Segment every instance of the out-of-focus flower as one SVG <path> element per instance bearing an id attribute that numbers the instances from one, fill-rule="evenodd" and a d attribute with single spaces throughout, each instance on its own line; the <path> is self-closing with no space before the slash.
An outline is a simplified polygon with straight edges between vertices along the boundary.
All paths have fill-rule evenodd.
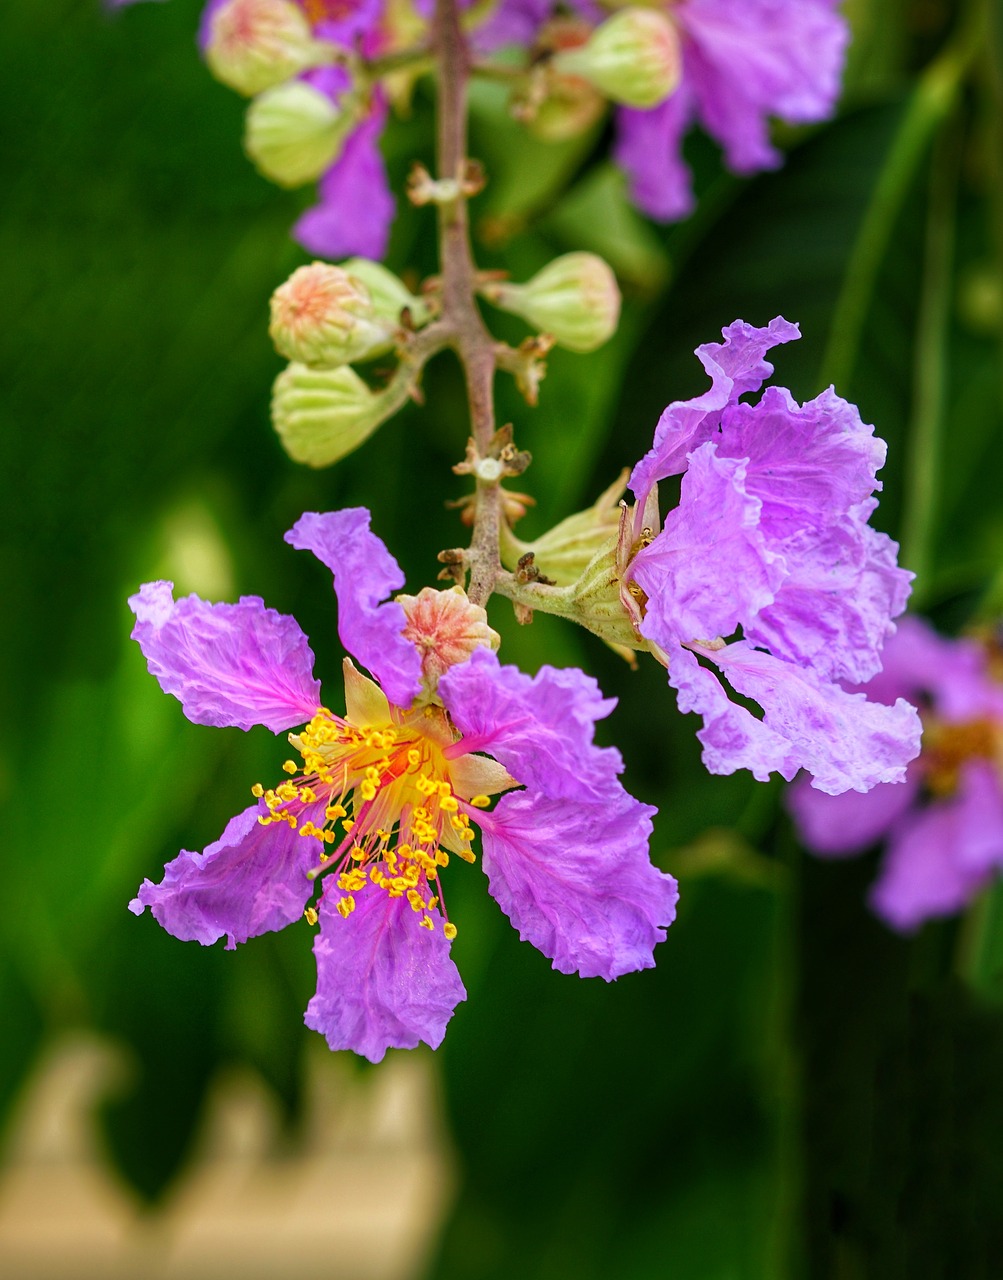
<path id="1" fill-rule="evenodd" d="M 629 177 L 632 197 L 638 206 L 654 218 L 667 221 L 685 217 L 693 207 L 690 173 L 682 157 L 682 139 L 695 120 L 723 147 L 726 165 L 740 175 L 777 167 L 783 158 L 769 140 L 768 120 L 772 115 L 792 124 L 816 122 L 831 116 L 838 94 L 849 29 L 834 0 L 669 0 L 667 14 L 678 30 L 682 59 L 681 81 L 669 98 L 649 110 L 620 109 L 616 158 Z"/>
<path id="2" fill-rule="evenodd" d="M 375 683 L 345 661 L 345 714 L 323 707 L 308 640 L 294 620 L 247 596 L 236 605 L 208 604 L 193 596 L 175 602 L 169 582 L 147 583 L 130 602 L 138 620 L 134 632 L 152 672 L 195 723 L 246 728 L 259 723 L 277 732 L 306 724 L 288 739 L 299 757 L 284 764 L 287 780 L 274 788 L 252 787 L 255 800 L 202 855 L 184 851 L 168 865 L 159 886 L 145 880 L 130 908 L 139 915 L 147 907 L 174 937 L 209 944 L 226 935 L 228 947 L 305 917 L 320 928 L 314 945 L 319 980 L 305 1019 L 334 1049 L 349 1048 L 377 1062 L 389 1047 L 438 1046 L 464 989 L 449 951 L 457 930 L 446 914 L 440 874 L 454 856 L 471 863 L 475 824 L 480 828 L 489 889 L 519 931 L 563 971 L 611 979 L 653 964 L 652 952 L 675 915 L 676 884 L 650 864 L 647 852 L 653 809 L 633 799 L 618 782 L 623 763 L 615 750 L 593 744 L 594 723 L 613 708 L 583 672 L 545 667 L 533 678 L 498 663 L 483 612 L 456 590 L 385 600 L 404 583 L 399 567 L 369 527 L 368 511 L 304 515 L 286 537 L 294 547 L 310 550 L 333 571 L 341 640 L 376 677 Z"/>
<path id="3" fill-rule="evenodd" d="M 803 843 L 821 857 L 851 857 L 881 840 L 887 846 L 880 872 L 870 894 L 870 906 L 890 926 L 903 932 L 915 929 L 927 919 L 960 911 L 1003 867 L 1003 687 L 990 648 L 974 638 L 952 640 L 940 637 L 921 618 L 907 617 L 885 646 L 882 671 L 865 686 L 867 697 L 886 704 L 901 696 L 920 704 L 924 726 L 922 753 L 908 770 L 905 786 L 877 786 L 866 795 L 823 796 L 798 781 L 788 790 L 788 804 Z"/>
<path id="4" fill-rule="evenodd" d="M 813 786 L 832 794 L 900 780 L 919 749 L 920 724 L 914 708 L 901 698 L 890 706 L 844 690 L 840 682 L 865 682 L 880 668 L 882 646 L 908 597 L 910 574 L 896 566 L 897 545 L 869 525 L 886 448 L 853 407 L 830 390 L 800 406 L 785 389 L 769 387 L 755 404 L 741 398 L 759 391 L 773 367 L 763 359 L 769 348 L 800 336 L 797 327 L 779 318 L 762 330 L 738 321 L 724 331 L 724 344 L 706 344 L 696 352 L 713 382 L 701 397 L 669 405 L 658 422 L 652 449 L 635 467 L 629 482 L 637 498 L 632 516 L 624 509 L 617 546 L 587 570 L 579 591 L 595 599 L 597 633 L 619 644 L 647 647 L 665 663 L 681 709 L 702 715 L 703 761 L 714 774 L 745 768 L 764 781 L 773 770 L 790 780 L 800 767 L 813 774 Z M 680 504 L 660 523 L 656 482 L 681 473 Z M 722 676 L 739 696 L 760 705 L 762 719 L 729 697 Z M 620 594 L 619 624 L 610 623 L 609 602 L 599 589 Z"/>

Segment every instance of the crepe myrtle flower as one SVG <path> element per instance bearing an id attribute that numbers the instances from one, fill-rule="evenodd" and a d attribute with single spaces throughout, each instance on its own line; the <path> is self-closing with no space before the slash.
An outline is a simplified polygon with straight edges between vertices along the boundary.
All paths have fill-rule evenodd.
<path id="1" fill-rule="evenodd" d="M 722 146 L 726 166 L 740 175 L 778 167 L 783 156 L 770 142 L 768 120 L 774 116 L 794 125 L 825 120 L 832 114 L 838 95 L 849 31 L 838 11 L 839 0 L 660 0 L 679 35 L 682 73 L 676 90 L 660 104 L 646 110 L 624 107 L 618 113 L 615 158 L 628 177 L 633 202 L 656 220 L 671 221 L 687 216 L 694 206 L 690 172 L 682 157 L 682 140 L 695 121 Z"/>
<path id="2" fill-rule="evenodd" d="M 953 640 L 939 636 L 923 619 L 907 616 L 885 646 L 883 670 L 866 685 L 867 697 L 886 705 L 901 695 L 920 704 L 924 728 L 922 755 L 910 765 L 904 786 L 879 785 L 866 795 L 821 796 L 799 780 L 787 792 L 787 803 L 803 844 L 821 858 L 851 857 L 880 842 L 885 849 L 879 874 L 868 898 L 872 910 L 893 929 L 909 933 L 931 918 L 952 914 L 964 908 L 1003 867 L 1003 696 L 998 638 L 985 643 L 974 637 Z"/>
<path id="3" fill-rule="evenodd" d="M 160 885 L 145 880 L 130 907 L 138 915 L 147 907 L 171 935 L 208 944 L 226 935 L 227 947 L 305 917 L 316 925 L 317 989 L 304 1018 L 335 1049 L 349 1048 L 376 1063 L 389 1047 L 438 1046 L 465 991 L 450 953 L 456 927 L 446 911 L 441 874 L 453 858 L 473 863 L 475 830 L 479 829 L 489 890 L 520 933 L 564 972 L 610 979 L 653 965 L 653 950 L 674 918 L 677 884 L 650 863 L 647 848 L 654 809 L 632 798 L 619 783 L 619 752 L 593 744 L 594 724 L 614 707 L 584 672 L 543 667 L 533 678 L 498 662 L 485 614 L 457 588 L 385 599 L 404 584 L 399 566 L 370 529 L 367 510 L 305 514 L 285 537 L 292 546 L 311 551 L 333 572 L 341 641 L 376 679 L 344 660 L 345 711 L 337 714 L 323 705 L 308 641 L 296 622 L 249 596 L 234 604 L 207 604 L 193 595 L 175 602 L 169 582 L 147 583 L 130 602 L 137 619 L 134 634 L 162 688 L 179 699 L 188 718 L 199 724 L 288 731 L 294 753 L 278 786 L 253 786 L 254 803 L 231 820 L 221 838 L 200 854 L 184 851 L 167 866 Z"/>
<path id="4" fill-rule="evenodd" d="M 831 795 L 901 780 L 919 749 L 920 725 L 915 709 L 902 698 L 886 704 L 846 690 L 841 682 L 864 682 L 880 669 L 882 645 L 906 604 L 912 575 L 897 566 L 897 545 L 869 524 L 886 448 L 852 406 L 830 389 L 802 406 L 783 388 L 769 387 L 755 403 L 743 398 L 758 392 L 774 369 L 763 357 L 773 347 L 800 337 L 797 326 L 779 318 L 763 329 L 738 321 L 723 331 L 724 342 L 703 345 L 696 352 L 711 379 L 711 389 L 693 399 L 669 404 L 657 424 L 652 448 L 634 468 L 629 481 L 637 500 L 631 512 L 624 504 L 616 545 L 597 556 L 568 593 L 578 620 L 618 647 L 650 650 L 666 667 L 681 710 L 702 716 L 703 761 L 712 773 L 728 774 L 744 767 L 763 781 L 774 771 L 790 781 L 801 767 L 811 774 L 813 786 Z M 660 520 L 657 483 L 681 474 L 679 504 Z M 759 715 L 731 698 L 727 688 L 758 706 Z"/>

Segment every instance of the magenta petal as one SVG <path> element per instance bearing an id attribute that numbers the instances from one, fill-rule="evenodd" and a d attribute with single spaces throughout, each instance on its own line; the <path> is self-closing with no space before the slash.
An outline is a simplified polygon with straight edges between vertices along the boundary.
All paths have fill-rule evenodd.
<path id="1" fill-rule="evenodd" d="M 235 726 L 246 730 L 259 723 L 277 733 L 310 720 L 320 703 L 320 683 L 313 678 L 314 657 L 307 639 L 294 619 L 266 607 L 258 597 L 244 597 L 236 604 L 209 604 L 193 595 L 174 601 L 172 583 L 160 581 L 146 584 L 128 601 L 137 619 L 131 636 L 140 644 L 149 668 L 164 690 L 178 698 L 192 722 L 219 727 Z"/>
<path id="2" fill-rule="evenodd" d="M 929 918 L 951 914 L 964 908 L 1003 860 L 1003 823 L 998 781 L 988 788 L 981 779 L 973 785 L 962 784 L 957 793 L 949 799 L 935 801 L 900 827 L 890 844 L 879 877 L 870 894 L 870 905 L 891 927 L 904 932 L 912 931 Z"/>
<path id="3" fill-rule="evenodd" d="M 293 237 L 311 253 L 330 259 L 338 259 L 357 255 L 379 261 L 385 256 L 395 207 L 378 141 L 386 119 L 386 108 L 377 108 L 348 138 L 339 157 L 320 180 L 319 202 L 300 217 L 293 229 Z"/>
<path id="4" fill-rule="evenodd" d="M 128 908 L 138 915 L 148 906 L 165 931 L 182 940 L 195 940 L 207 946 L 227 934 L 227 950 L 253 936 L 283 928 L 300 917 L 313 891 L 313 882 L 307 879 L 307 871 L 317 863 L 323 844 L 314 836 L 302 836 L 285 822 L 261 825 L 257 818 L 269 812 L 263 801 L 231 819 L 219 841 L 207 847 L 202 854 L 183 851 L 165 867 L 164 879 L 158 886 L 146 879 Z M 304 818 L 323 822 L 323 804 L 303 811 Z"/>
<path id="5" fill-rule="evenodd" d="M 858 854 L 886 835 L 917 800 L 922 774 L 914 765 L 907 770 L 905 782 L 897 784 L 878 784 L 868 792 L 847 791 L 839 795 L 828 795 L 810 786 L 807 777 L 799 778 L 786 793 L 786 803 L 794 821 L 801 841 L 811 852 L 824 857 L 843 857 Z"/>
<path id="6" fill-rule="evenodd" d="M 334 573 L 334 588 L 338 603 L 338 632 L 344 646 L 376 677 L 388 699 L 398 706 L 409 708 L 421 685 L 421 661 L 417 650 L 402 634 L 408 623 L 402 606 L 385 598 L 404 585 L 404 575 L 382 541 L 370 529 L 370 514 L 365 508 L 352 508 L 330 513 L 305 513 L 284 538 L 292 547 L 311 551 Z"/>
<path id="7" fill-rule="evenodd" d="M 695 203 L 692 191 L 691 173 L 682 156 L 682 139 L 693 120 L 694 108 L 692 96 L 684 82 L 666 101 L 649 110 L 622 108 L 616 113 L 617 134 L 614 152 L 614 160 L 629 178 L 631 200 L 644 212 L 654 219 L 667 222 L 684 218 L 692 212 Z"/>
<path id="8" fill-rule="evenodd" d="M 456 1005 L 467 997 L 438 918 L 434 930 L 423 929 L 406 898 L 392 898 L 384 891 L 369 884 L 355 896 L 355 910 L 343 919 L 325 895 L 320 906 L 321 928 L 314 944 L 318 973 L 317 992 L 307 1005 L 305 1025 L 323 1034 L 332 1050 L 349 1049 L 377 1064 L 389 1048 L 415 1048 L 421 1040 L 437 1049 Z"/>
<path id="9" fill-rule="evenodd" d="M 836 685 L 819 680 L 814 674 L 752 647 L 746 642 L 738 642 L 716 652 L 699 651 L 720 669 L 737 692 L 757 702 L 764 710 L 764 724 L 791 743 L 798 763 L 814 775 L 813 786 L 832 795 L 850 789 L 864 791 L 881 782 L 898 782 L 904 778 L 906 765 L 919 754 L 921 727 L 915 708 L 900 698 L 893 706 L 868 701 L 863 693 L 850 693 Z"/>
<path id="10" fill-rule="evenodd" d="M 652 865 L 647 856 L 653 810 L 621 790 L 600 803 L 546 799 L 527 791 L 504 795 L 493 812 L 479 816 L 483 826 L 484 865 L 491 892 L 522 937 L 553 961 L 554 970 L 611 980 L 626 973 L 654 966 L 653 949 L 674 919 L 678 890 L 675 880 Z"/>
<path id="11" fill-rule="evenodd" d="M 652 448 L 635 467 L 630 478 L 630 486 L 642 508 L 649 492 L 657 481 L 686 470 L 688 453 L 708 440 L 720 424 L 722 412 L 729 404 L 737 403 L 740 396 L 758 391 L 774 369 L 764 356 L 772 347 L 800 338 L 799 327 L 777 316 L 766 328 L 758 328 L 738 320 L 722 331 L 724 343 L 707 343 L 697 348 L 696 354 L 712 381 L 712 387 L 701 396 L 685 401 L 671 403 L 663 412 L 656 426 Z"/>
<path id="12" fill-rule="evenodd" d="M 641 632 L 664 648 L 678 642 L 729 635 L 771 602 L 784 574 L 784 559 L 766 547 L 759 525 L 761 502 L 746 491 L 745 462 L 716 456 L 716 444 L 707 443 L 691 454 L 689 468 L 683 477 L 679 505 L 667 514 L 662 531 L 632 560 L 630 574 L 650 599 Z"/>
<path id="13" fill-rule="evenodd" d="M 513 666 L 501 666 L 494 652 L 477 648 L 468 661 L 451 668 L 439 679 L 438 692 L 464 740 L 451 753 L 485 752 L 499 760 L 518 782 L 550 798 L 590 800 L 620 786 L 616 780 L 624 765 L 617 750 L 593 745 L 595 722 L 609 714 L 616 699 L 604 699 L 595 680 L 576 669 L 556 669 L 545 665 L 532 679 Z"/>

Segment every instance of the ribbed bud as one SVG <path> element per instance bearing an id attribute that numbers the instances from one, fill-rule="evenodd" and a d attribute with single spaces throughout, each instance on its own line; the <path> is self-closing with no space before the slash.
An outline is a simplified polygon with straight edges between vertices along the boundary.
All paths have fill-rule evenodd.
<path id="1" fill-rule="evenodd" d="M 294 362 L 275 380 L 272 399 L 272 422 L 285 450 L 293 460 L 317 468 L 328 466 L 355 450 L 373 433 L 391 411 L 384 397 L 372 391 L 349 366 L 331 370 L 315 370 Z"/>
<path id="2" fill-rule="evenodd" d="M 477 647 L 498 650 L 501 638 L 488 624 L 486 610 L 470 602 L 461 586 L 455 586 L 444 591 L 425 586 L 416 596 L 400 595 L 394 598 L 404 607 L 407 624 L 402 634 L 416 647 L 421 657 L 423 679 L 428 693 L 434 693 L 440 676 L 453 665 L 466 661 Z"/>
<path id="3" fill-rule="evenodd" d="M 612 269 L 599 256 L 586 252 L 573 252 L 554 259 L 526 284 L 491 281 L 483 283 L 478 289 L 484 297 L 502 309 L 521 316 L 535 328 L 551 335 L 560 346 L 579 353 L 591 352 L 607 341 L 615 333 L 620 311 L 621 296 Z"/>
<path id="4" fill-rule="evenodd" d="M 351 258 L 342 264 L 344 270 L 365 285 L 369 292 L 376 317 L 396 327 L 400 325 L 403 310 L 408 310 L 412 327 L 421 327 L 431 318 L 432 310 L 427 301 L 410 293 L 403 281 L 380 263 L 365 258 Z"/>
<path id="5" fill-rule="evenodd" d="M 520 558 L 531 552 L 536 570 L 560 586 L 571 584 L 582 575 L 597 554 L 608 550 L 615 544 L 620 524 L 620 511 L 618 503 L 626 487 L 628 473 L 625 469 L 591 507 L 567 517 L 534 541 L 524 542 L 516 538 L 507 527 L 503 529 L 501 550 L 504 566 L 514 571 Z"/>
<path id="6" fill-rule="evenodd" d="M 393 325 L 377 317 L 368 288 L 358 277 L 342 268 L 320 261 L 298 269 L 272 294 L 269 332 L 278 351 L 288 359 L 317 369 L 331 369 L 384 352 L 392 346 Z"/>
<path id="7" fill-rule="evenodd" d="M 301 72 L 325 60 L 325 46 L 313 39 L 310 23 L 302 9 L 290 0 L 228 0 L 211 16 L 205 54 L 208 65 L 217 79 L 242 94 L 251 97 L 293 78 Z"/>
<path id="8" fill-rule="evenodd" d="M 665 14 L 647 8 L 626 8 L 615 14 L 596 28 L 586 43 L 578 48 L 560 51 L 554 56 L 552 65 L 560 73 L 581 76 L 612 101 L 636 108 L 651 108 L 666 100 L 678 87 L 682 71 L 681 45 L 676 27 Z"/>
<path id="9" fill-rule="evenodd" d="M 329 97 L 302 81 L 292 81 L 266 91 L 252 101 L 247 111 L 244 143 L 246 151 L 261 173 L 282 187 L 296 187 L 317 179 L 339 155 L 345 139 L 355 124 L 354 115 L 342 105 L 336 106 Z"/>

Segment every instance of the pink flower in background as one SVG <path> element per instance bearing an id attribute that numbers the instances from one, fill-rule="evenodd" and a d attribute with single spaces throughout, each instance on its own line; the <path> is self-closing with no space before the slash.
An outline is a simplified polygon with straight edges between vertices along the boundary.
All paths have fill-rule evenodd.
<path id="1" fill-rule="evenodd" d="M 196 723 L 245 728 L 261 723 L 276 733 L 304 724 L 289 740 L 299 758 L 285 762 L 286 780 L 273 788 L 253 787 L 255 799 L 202 854 L 184 851 L 167 866 L 160 885 L 145 880 L 130 908 L 139 915 L 146 907 L 174 937 L 209 944 L 226 935 L 228 947 L 306 916 L 320 927 L 314 946 L 319 979 L 305 1019 L 335 1049 L 349 1048 L 377 1062 L 389 1047 L 438 1046 L 464 989 L 450 951 L 456 931 L 446 912 L 440 875 L 452 856 L 472 863 L 475 827 L 480 829 L 489 889 L 521 934 L 552 960 L 555 969 L 608 979 L 653 965 L 653 950 L 674 918 L 677 885 L 647 857 L 653 809 L 630 796 L 619 783 L 620 753 L 593 745 L 594 724 L 614 707 L 583 672 L 544 667 L 532 678 L 497 661 L 483 611 L 451 591 L 385 600 L 404 578 L 361 509 L 303 516 L 286 537 L 293 546 L 312 551 L 334 574 L 341 640 L 377 679 L 370 680 L 345 660 L 345 714 L 323 706 L 309 643 L 295 621 L 249 596 L 232 605 L 173 598 L 171 583 L 147 583 L 130 602 L 138 620 L 133 633 L 161 685 Z"/>
<path id="2" fill-rule="evenodd" d="M 951 640 L 939 636 L 921 618 L 904 618 L 885 647 L 883 670 L 866 685 L 867 697 L 886 704 L 901 695 L 921 704 L 924 727 L 922 753 L 909 768 L 904 786 L 877 786 L 868 795 L 822 796 L 800 780 L 788 791 L 788 806 L 804 845 L 821 857 L 849 857 L 880 841 L 886 846 L 881 869 L 870 895 L 870 906 L 891 928 L 912 931 L 929 918 L 952 914 L 962 909 L 1003 867 L 1003 690 L 986 647 L 974 639 Z"/>
<path id="3" fill-rule="evenodd" d="M 743 175 L 777 167 L 783 158 L 770 142 L 768 121 L 772 116 L 794 125 L 826 120 L 834 112 L 849 35 L 847 23 L 838 13 L 838 0 L 668 0 L 668 13 L 678 28 L 682 52 L 682 78 L 679 87 L 666 101 L 650 110 L 619 109 L 616 159 L 629 177 L 632 198 L 643 211 L 661 221 L 685 218 L 694 208 L 690 172 L 682 157 L 682 140 L 695 121 L 722 146 L 727 167 Z"/>

